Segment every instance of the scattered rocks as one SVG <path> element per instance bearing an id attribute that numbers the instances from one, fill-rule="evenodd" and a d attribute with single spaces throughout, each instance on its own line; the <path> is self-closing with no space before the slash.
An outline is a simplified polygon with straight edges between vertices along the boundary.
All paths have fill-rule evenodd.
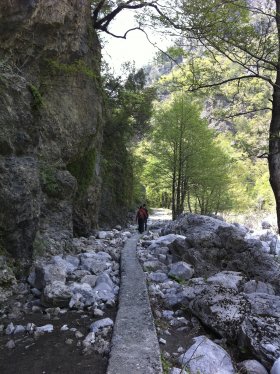
<path id="1" fill-rule="evenodd" d="M 271 247 L 276 236 L 267 231 L 253 238 L 246 227 L 237 224 L 231 225 L 219 219 L 191 214 L 187 214 L 170 223 L 161 230 L 163 235 L 161 239 L 149 234 L 144 240 L 138 250 L 139 258 L 147 275 L 151 300 L 159 324 L 158 331 L 165 334 L 166 345 L 162 344 L 163 354 L 168 344 L 170 331 L 183 331 L 187 334 L 190 329 L 201 330 L 206 326 L 221 337 L 221 343 L 227 350 L 227 341 L 235 344 L 240 350 L 249 352 L 257 360 L 248 360 L 241 364 L 253 372 L 261 367 L 270 368 L 272 364 L 280 355 L 279 328 L 280 324 L 279 303 L 280 285 L 280 267 L 271 254 Z M 218 371 L 216 367 L 204 373 L 234 373 L 233 365 L 227 353 L 230 364 L 224 371 Z M 188 313 L 177 317 L 176 313 L 183 310 Z M 193 370 L 188 367 L 191 373 L 200 371 L 199 366 Z M 175 358 L 178 352 L 177 348 L 170 355 Z M 159 304 L 171 310 L 160 310 Z M 171 234 L 169 244 L 165 238 Z M 198 318 L 196 322 L 189 314 Z"/>

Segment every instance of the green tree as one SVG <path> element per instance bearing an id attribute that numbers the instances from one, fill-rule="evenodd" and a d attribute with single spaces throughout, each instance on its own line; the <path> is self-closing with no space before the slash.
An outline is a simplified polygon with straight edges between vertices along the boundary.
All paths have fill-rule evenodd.
<path id="1" fill-rule="evenodd" d="M 183 212 L 187 198 L 189 209 L 205 214 L 225 208 L 222 204 L 222 197 L 227 186 L 228 180 L 226 173 L 229 162 L 214 141 L 212 132 L 207 127 L 207 123 L 200 118 L 200 109 L 190 96 L 183 93 L 173 95 L 168 101 L 161 103 L 156 106 L 148 152 L 149 156 L 145 173 L 145 180 L 150 181 L 158 199 L 160 198 L 160 191 L 168 198 L 168 191 L 171 196 L 172 214 L 174 219 Z"/>
<path id="2" fill-rule="evenodd" d="M 106 95 L 105 99 L 106 107 L 106 120 L 103 137 L 102 158 L 103 181 L 102 196 L 102 209 L 100 213 L 100 223 L 125 223 L 127 212 L 134 202 L 133 190 L 141 189 L 140 185 L 134 186 L 134 184 L 138 184 L 134 169 L 136 162 L 133 157 L 132 150 L 133 144 L 141 138 L 147 129 L 152 108 L 152 103 L 155 93 L 153 89 L 144 87 L 145 79 L 142 69 L 138 71 L 132 66 L 125 82 L 119 77 L 115 77 L 109 73 L 104 74 L 104 84 Z"/>
<path id="3" fill-rule="evenodd" d="M 167 5 L 169 25 L 174 27 L 182 37 L 192 41 L 192 45 L 198 47 L 198 53 L 206 52 L 212 57 L 213 65 L 217 65 L 220 69 L 204 69 L 192 63 L 192 79 L 186 82 L 191 91 L 203 88 L 215 87 L 234 81 L 239 85 L 241 81 L 259 79 L 264 82 L 264 86 L 269 85 L 271 90 L 272 96 L 271 104 L 272 108 L 269 132 L 269 151 L 267 155 L 270 175 L 270 182 L 275 196 L 278 225 L 280 229 L 280 104 L 280 7 L 280 0 L 255 1 L 235 0 L 222 1 L 218 0 L 210 0 L 206 2 L 201 0 L 179 2 L 173 11 L 171 7 L 171 2 Z M 220 62 L 220 57 L 225 57 L 239 68 L 229 74 Z"/>

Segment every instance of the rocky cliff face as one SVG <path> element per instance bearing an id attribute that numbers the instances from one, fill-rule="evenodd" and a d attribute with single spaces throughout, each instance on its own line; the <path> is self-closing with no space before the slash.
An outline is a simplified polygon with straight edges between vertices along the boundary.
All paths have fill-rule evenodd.
<path id="1" fill-rule="evenodd" d="M 35 250 L 43 250 L 50 238 L 57 237 L 67 240 L 74 233 L 86 235 L 97 223 L 100 190 L 99 161 L 102 138 L 102 97 L 99 71 L 100 47 L 95 33 L 91 26 L 89 1 L 84 0 L 2 0 L 0 4 L 0 192 L 0 251 L 10 253 L 28 264 Z"/>

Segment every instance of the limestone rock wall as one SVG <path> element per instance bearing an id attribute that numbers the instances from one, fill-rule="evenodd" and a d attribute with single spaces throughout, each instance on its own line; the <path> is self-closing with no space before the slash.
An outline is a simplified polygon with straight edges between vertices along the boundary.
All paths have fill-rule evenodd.
<path id="1" fill-rule="evenodd" d="M 45 242 L 52 237 L 68 239 L 74 232 L 81 235 L 87 235 L 97 224 L 101 183 L 99 162 L 103 128 L 103 109 L 100 76 L 100 47 L 97 36 L 91 26 L 89 1 L 82 0 L 1 0 L 0 5 L 0 196 L 0 251 L 10 253 L 23 262 L 29 262 L 36 247 L 42 249 Z"/>

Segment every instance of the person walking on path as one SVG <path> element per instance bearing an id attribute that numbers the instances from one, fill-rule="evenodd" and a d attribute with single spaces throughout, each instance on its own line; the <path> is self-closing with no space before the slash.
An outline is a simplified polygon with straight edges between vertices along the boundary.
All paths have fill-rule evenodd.
<path id="1" fill-rule="evenodd" d="M 138 229 L 139 233 L 143 233 L 144 232 L 144 228 L 145 222 L 146 212 L 143 208 L 143 206 L 140 206 L 137 212 L 136 217 L 136 222 L 138 222 Z"/>
<path id="2" fill-rule="evenodd" d="M 149 216 L 148 211 L 147 207 L 146 209 L 146 204 L 143 204 L 143 209 L 145 210 L 146 214 L 146 215 L 144 219 L 144 230 L 147 231 L 147 221 Z"/>

